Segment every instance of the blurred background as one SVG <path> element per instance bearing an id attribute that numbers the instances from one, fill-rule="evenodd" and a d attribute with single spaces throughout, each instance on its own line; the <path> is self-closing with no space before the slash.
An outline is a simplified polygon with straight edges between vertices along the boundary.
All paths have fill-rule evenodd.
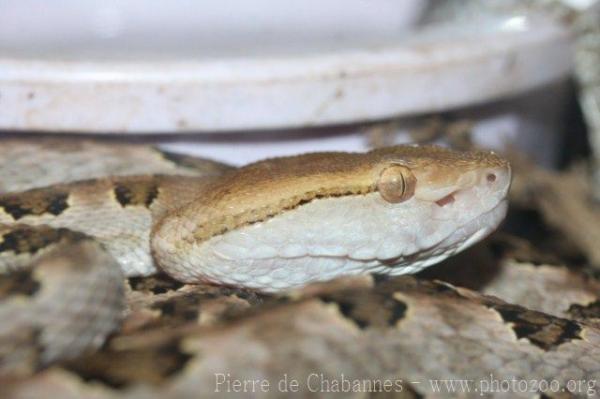
<path id="1" fill-rule="evenodd" d="M 409 142 L 446 142 L 459 147 L 473 144 L 498 149 L 517 148 L 545 167 L 556 168 L 589 150 L 587 143 L 600 149 L 598 2 L 591 0 L 464 1 L 442 0 L 343 0 L 287 2 L 272 0 L 169 1 L 148 0 L 57 1 L 0 0 L 0 130 L 5 134 L 73 134 L 113 140 L 148 141 L 174 151 L 190 153 L 239 165 L 266 157 L 310 151 L 333 150 L 358 151 L 381 145 Z"/>

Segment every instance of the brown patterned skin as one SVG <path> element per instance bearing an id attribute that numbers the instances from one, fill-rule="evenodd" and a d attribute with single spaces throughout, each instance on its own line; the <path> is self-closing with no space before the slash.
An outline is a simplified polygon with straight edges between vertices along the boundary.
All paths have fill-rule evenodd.
<path id="1" fill-rule="evenodd" d="M 377 191 L 377 181 L 383 170 L 390 165 L 401 165 L 409 169 L 418 180 L 414 195 L 426 195 L 426 191 L 457 180 L 469 171 L 509 167 L 505 160 L 489 152 L 460 153 L 435 147 L 398 146 L 362 154 L 332 153 L 313 154 L 268 160 L 235 170 L 211 163 L 211 173 L 202 173 L 202 164 L 186 158 L 177 168 L 185 168 L 193 176 L 161 175 L 130 176 L 131 170 L 125 170 L 119 155 L 115 155 L 116 164 L 104 164 L 105 171 L 117 169 L 125 175 L 76 181 L 0 195 L 0 270 L 22 284 L 18 287 L 7 280 L 0 283 L 7 314 L 24 314 L 27 322 L 20 327 L 24 332 L 23 347 L 35 350 L 16 356 L 32 366 L 25 369 L 31 372 L 60 358 L 74 358 L 75 349 L 83 350 L 97 347 L 105 334 L 116 326 L 121 311 L 118 307 L 123 288 L 119 282 L 117 261 L 125 271 L 154 271 L 149 245 L 152 223 L 159 227 L 164 218 L 176 216 L 196 225 L 195 238 L 203 238 L 271 217 L 316 198 L 361 194 Z M 54 304 L 55 312 L 70 313 L 69 304 L 93 302 L 86 294 L 110 306 L 110 312 L 100 309 L 81 314 L 74 310 L 73 328 L 55 323 L 58 328 L 73 330 L 75 337 L 53 332 L 49 338 L 43 335 L 52 329 L 36 324 L 38 320 L 49 321 L 41 317 L 39 309 L 28 313 L 14 306 L 13 297 L 25 298 L 25 303 L 43 302 L 44 306 Z M 76 278 L 59 283 L 74 289 L 66 304 L 61 304 L 56 285 L 49 300 L 41 296 L 52 279 L 42 272 L 44 279 L 37 277 L 38 270 L 55 267 L 55 258 L 64 269 L 75 270 L 70 276 Z M 370 315 L 368 307 L 356 317 L 357 323 L 391 323 L 404 317 L 404 305 L 386 299 L 380 313 Z M 73 150 L 81 156 L 94 145 L 88 143 L 79 148 L 56 146 L 54 158 Z M 99 317 L 110 315 L 100 330 L 83 334 L 82 325 L 94 325 Z M 95 280 L 77 274 L 86 272 L 86 265 L 99 267 Z M 0 353 L 0 363 L 12 365 L 6 369 L 13 369 L 13 354 Z M 63 176 L 68 181 L 82 176 L 79 171 L 71 176 Z M 7 192 L 25 182 L 17 182 L 6 186 Z M 7 331 L 8 345 L 16 330 Z M 57 340 L 57 349 L 52 348 L 50 338 Z M 167 172 L 173 172 L 175 166 L 167 164 Z M 189 170 L 192 166 L 200 168 L 197 174 Z M 82 342 L 75 344 L 77 336 L 85 337 Z M 377 303 L 375 299 L 365 298 L 366 303 Z M 61 277 L 70 277 L 63 269 Z M 372 316 L 377 318 L 377 322 L 367 320 Z M 36 268 L 28 269 L 31 261 Z M 114 290 L 115 298 L 109 297 Z"/>
<path id="2" fill-rule="evenodd" d="M 24 192 L 0 195 L 0 216 L 5 224 L 0 223 L 0 317 L 4 322 L 0 328 L 0 376 L 29 374 L 57 360 L 68 359 L 99 346 L 108 333 L 117 328 L 124 312 L 124 291 L 122 266 L 115 259 L 126 262 L 135 261 L 141 252 L 149 255 L 148 238 L 151 224 L 134 223 L 127 217 L 128 213 L 146 214 L 149 223 L 151 211 L 157 217 L 173 207 L 180 205 L 196 195 L 205 182 L 194 177 L 180 176 L 135 176 L 97 179 L 30 190 Z M 84 231 L 94 235 L 94 225 L 85 226 L 86 220 L 71 210 L 84 206 L 82 215 L 88 214 L 87 209 L 106 214 L 103 220 L 114 233 L 103 239 L 79 232 Z M 56 222 L 64 224 L 71 219 L 73 223 L 65 227 L 49 226 Z M 123 248 L 124 256 L 112 256 Z M 33 225 L 34 220 L 44 218 L 38 226 Z M 125 214 L 115 213 L 120 208 Z"/>
<path id="3" fill-rule="evenodd" d="M 16 193 L 0 194 L 0 267 L 0 271 L 25 266 L 35 251 L 53 243 L 56 235 L 62 232 L 81 232 L 97 239 L 114 255 L 127 271 L 126 264 L 136 263 L 143 270 L 154 270 L 148 239 L 153 220 L 159 219 L 166 213 L 195 199 L 216 176 L 201 177 L 157 175 L 153 176 L 126 176 L 87 180 L 32 189 Z M 30 235 L 20 233 L 20 227 L 28 225 L 46 227 L 42 234 Z M 99 223 L 104 223 L 107 227 L 103 228 Z"/>
<path id="4" fill-rule="evenodd" d="M 107 334 L 117 328 L 124 312 L 124 295 L 123 274 L 120 266 L 106 249 L 119 244 L 133 255 L 141 251 L 135 247 L 135 235 L 146 237 L 137 241 L 139 245 L 147 244 L 150 224 L 144 230 L 143 225 L 129 220 L 128 214 L 136 214 L 150 221 L 150 211 L 158 217 L 167 210 L 180 205 L 197 194 L 206 183 L 231 167 L 215 162 L 164 152 L 145 145 L 118 145 L 90 140 L 37 138 L 33 140 L 15 139 L 3 140 L 0 146 L 0 168 L 3 174 L 0 184 L 0 317 L 0 375 L 27 375 L 58 360 L 71 358 L 101 345 Z M 83 229 L 92 235 L 80 232 L 86 221 L 79 217 L 96 212 L 116 235 L 106 246 L 98 241 L 92 224 Z M 129 226 L 130 232 L 123 231 L 119 239 L 119 226 Z M 83 212 L 73 212 L 83 205 Z"/>
<path id="5" fill-rule="evenodd" d="M 70 364 L 67 371 L 55 369 L 26 382 L 9 385 L 9 398 L 32 397 L 49 389 L 58 394 L 73 397 L 96 395 L 100 398 L 147 398 L 248 397 L 283 398 L 290 394 L 290 380 L 296 380 L 301 397 L 374 397 L 476 397 L 529 398 L 539 393 L 532 380 L 556 381 L 557 388 L 578 397 L 597 397 L 598 389 L 594 382 L 600 378 L 600 330 L 588 325 L 544 314 L 441 282 L 420 281 L 412 277 L 402 277 L 376 282 L 364 275 L 314 285 L 285 296 L 256 299 L 235 291 L 204 287 L 182 287 L 183 293 L 163 297 L 155 323 L 115 336 L 102 351 Z M 225 309 L 217 322 L 202 323 L 199 314 L 189 317 L 184 311 L 179 315 L 188 322 L 178 329 L 169 329 L 165 317 L 194 297 L 199 298 L 200 314 L 214 310 L 208 304 L 219 301 Z M 267 381 L 267 390 L 236 392 L 224 380 L 256 381 Z M 494 388 L 494 380 L 527 381 L 528 390 Z M 357 385 L 355 390 L 340 391 L 343 379 Z M 249 305 L 240 308 L 230 300 L 237 295 Z M 464 381 L 452 390 L 443 383 L 454 379 Z M 288 387 L 277 385 L 285 377 Z"/>
<path id="6" fill-rule="evenodd" d="M 0 335 L 0 377 L 28 375 L 58 360 L 68 359 L 100 346 L 108 334 L 116 329 L 120 322 L 125 302 L 123 275 L 117 263 L 97 241 L 83 235 L 64 230 L 52 232 L 46 227 L 20 226 L 12 232 L 19 232 L 13 239 L 14 251 L 30 251 L 28 265 L 0 276 Z M 30 244 L 35 240 L 39 241 L 42 237 L 49 237 L 35 244 Z M 30 239 L 29 244 L 25 243 L 25 239 Z M 3 239 L 7 242 L 5 233 Z"/>

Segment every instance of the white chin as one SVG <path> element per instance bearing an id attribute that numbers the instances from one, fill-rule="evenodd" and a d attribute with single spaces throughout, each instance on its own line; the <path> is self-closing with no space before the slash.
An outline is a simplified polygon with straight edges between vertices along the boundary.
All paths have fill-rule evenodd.
<path id="1" fill-rule="evenodd" d="M 367 273 L 397 274 L 415 273 L 428 266 L 435 264 L 481 240 L 497 227 L 506 213 L 507 207 L 506 201 L 501 201 L 488 211 L 463 222 L 452 223 L 453 218 L 434 221 L 431 229 L 421 221 L 431 217 L 431 204 L 427 202 L 420 203 L 413 201 L 405 206 L 392 206 L 383 202 L 377 192 L 366 196 L 321 200 L 290 211 L 268 221 L 244 227 L 224 235 L 215 237 L 193 248 L 186 257 L 170 265 L 175 277 L 185 282 L 210 281 L 274 291 L 302 285 L 312 281 L 327 280 L 340 276 Z M 418 237 L 432 238 L 431 242 L 419 246 Z M 415 232 L 413 226 L 421 227 L 419 232 Z M 440 224 L 443 228 L 436 230 L 436 223 Z M 463 220 L 469 217 L 463 213 Z"/>
<path id="2" fill-rule="evenodd" d="M 473 219 L 458 229 L 452 234 L 437 245 L 451 249 L 451 254 L 457 253 L 484 239 L 496 229 L 505 217 L 508 209 L 508 204 L 507 200 L 501 200 L 495 207 Z"/>
<path id="3" fill-rule="evenodd" d="M 468 222 L 441 241 L 432 248 L 421 252 L 416 255 L 412 262 L 404 262 L 390 268 L 386 272 L 393 275 L 411 274 L 416 273 L 428 267 L 438 263 L 453 255 L 462 251 L 482 240 L 494 231 L 505 217 L 508 207 L 507 200 L 502 200 L 493 208 L 487 212 L 482 214 Z"/>

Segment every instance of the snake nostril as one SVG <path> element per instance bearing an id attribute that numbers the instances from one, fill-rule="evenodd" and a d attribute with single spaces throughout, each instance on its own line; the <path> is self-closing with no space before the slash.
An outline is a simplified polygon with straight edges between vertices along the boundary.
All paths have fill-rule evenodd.
<path id="1" fill-rule="evenodd" d="M 493 173 L 488 173 L 486 177 L 486 180 L 490 183 L 492 183 L 496 181 L 496 175 Z"/>

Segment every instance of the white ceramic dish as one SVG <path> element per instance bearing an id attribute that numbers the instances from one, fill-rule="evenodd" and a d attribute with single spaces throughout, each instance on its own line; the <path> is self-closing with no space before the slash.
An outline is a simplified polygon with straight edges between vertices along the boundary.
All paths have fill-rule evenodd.
<path id="1" fill-rule="evenodd" d="M 158 133 L 213 132 L 318 126 L 372 120 L 455 108 L 484 102 L 533 89 L 559 79 L 570 71 L 571 62 L 568 33 L 560 27 L 542 20 L 530 20 L 520 16 L 479 20 L 467 25 L 425 27 L 411 34 L 401 34 L 413 21 L 418 10 L 408 16 L 389 18 L 378 28 L 373 23 L 377 18 L 367 18 L 371 27 L 352 32 L 352 24 L 345 25 L 348 41 L 327 33 L 327 17 L 316 24 L 323 30 L 307 39 L 293 28 L 301 26 L 302 18 L 283 31 L 297 39 L 288 41 L 274 33 L 243 39 L 243 52 L 228 38 L 213 43 L 200 32 L 183 42 L 179 31 L 163 33 L 159 23 L 145 25 L 145 30 L 129 30 L 113 26 L 119 19 L 109 14 L 105 22 L 106 41 L 89 42 L 74 34 L 65 42 L 68 25 L 59 38 L 51 35 L 44 40 L 15 25 L 15 19 L 0 10 L 0 129 L 26 131 L 125 133 Z M 188 17 L 182 25 L 182 32 L 188 32 L 194 25 Z M 54 4 L 45 6 L 51 20 Z M 263 44 L 255 38 L 275 36 Z M 393 2 L 382 1 L 391 11 Z M 24 37 L 11 38 L 6 32 Z M 3 1 L 0 5 L 11 4 L 15 1 Z M 83 29 L 80 22 L 72 28 Z"/>

